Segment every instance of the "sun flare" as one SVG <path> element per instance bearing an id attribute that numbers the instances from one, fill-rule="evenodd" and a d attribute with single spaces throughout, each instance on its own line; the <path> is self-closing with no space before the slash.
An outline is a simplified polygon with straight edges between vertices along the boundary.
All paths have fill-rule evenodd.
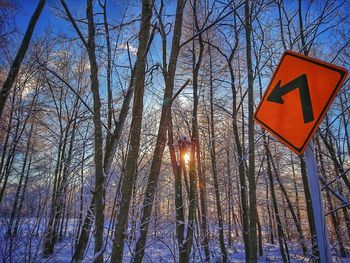
<path id="1" fill-rule="evenodd" d="M 190 153 L 188 152 L 186 152 L 183 157 L 186 165 L 187 164 L 190 162 Z"/>

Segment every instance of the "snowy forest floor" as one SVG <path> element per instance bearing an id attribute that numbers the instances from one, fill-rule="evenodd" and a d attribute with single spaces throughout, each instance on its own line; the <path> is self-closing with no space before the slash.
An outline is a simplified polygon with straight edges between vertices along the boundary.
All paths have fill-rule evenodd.
<path id="1" fill-rule="evenodd" d="M 26 222 L 22 222 L 18 235 L 12 239 L 6 236 L 6 221 L 3 217 L 1 221 L 0 252 L 0 262 L 45 262 L 58 263 L 70 262 L 74 251 L 74 238 L 76 226 L 76 220 L 72 220 L 68 226 L 64 238 L 56 244 L 54 255 L 44 258 L 42 253 L 45 224 L 36 222 L 32 219 Z M 177 247 L 173 224 L 158 224 L 156 233 L 153 228 L 149 232 L 146 251 L 144 258 L 144 262 L 177 262 Z M 276 244 L 264 243 L 263 250 L 263 256 L 259 257 L 258 262 L 282 262 L 278 244 L 276 239 Z M 229 260 L 229 262 L 245 262 L 245 255 L 243 242 L 236 238 L 230 247 L 226 243 Z M 211 240 L 210 244 L 211 262 L 220 262 L 221 258 L 219 243 L 216 237 L 216 226 L 211 225 Z M 288 246 L 291 262 L 311 262 L 310 257 L 303 256 L 297 243 L 289 242 Z M 192 250 L 191 262 L 203 262 L 204 252 L 200 248 L 197 236 L 195 236 L 194 248 Z M 130 238 L 125 242 L 124 251 L 124 258 L 123 262 L 130 262 L 132 257 L 131 252 L 135 244 L 135 239 Z M 94 254 L 94 247 L 93 238 L 91 238 L 83 262 L 92 262 Z M 112 247 L 112 240 L 109 238 L 105 252 L 105 258 L 106 262 L 110 262 L 110 258 Z M 333 262 L 350 263 L 350 257 L 346 258 L 340 258 L 335 254 L 333 254 Z M 106 224 L 106 230 L 109 225 Z"/>

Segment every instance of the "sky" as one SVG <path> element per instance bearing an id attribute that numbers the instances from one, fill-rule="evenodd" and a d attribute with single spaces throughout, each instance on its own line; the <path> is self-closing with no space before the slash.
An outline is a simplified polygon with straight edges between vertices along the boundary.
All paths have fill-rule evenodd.
<path id="1" fill-rule="evenodd" d="M 52 8 L 57 1 L 47 0 L 47 1 L 40 17 L 36 25 L 34 35 L 38 36 L 50 25 L 59 28 L 64 28 L 64 22 L 62 19 L 58 19 L 54 16 L 51 13 Z M 21 32 L 24 33 L 28 25 L 30 19 L 39 1 L 37 0 L 17 0 L 17 2 L 19 9 L 18 13 L 16 17 L 16 22 L 15 20 L 16 25 Z"/>
<path id="2" fill-rule="evenodd" d="M 36 25 L 33 35 L 33 39 L 40 37 L 45 35 L 48 29 L 53 36 L 63 35 L 68 36 L 77 37 L 77 34 L 71 24 L 63 19 L 57 16 L 58 10 L 63 10 L 59 0 L 47 0 L 42 13 Z M 108 21 L 112 24 L 116 25 L 120 23 L 122 19 L 122 15 L 124 12 L 127 5 L 128 7 L 128 14 L 139 16 L 140 12 L 140 0 L 114 0 L 108 2 L 107 12 L 108 16 Z M 30 19 L 35 10 L 39 0 L 16 0 L 18 9 L 15 23 L 21 35 L 23 35 L 27 28 Z M 86 0 L 65 0 L 74 18 L 85 18 Z M 137 39 L 134 39 L 130 45 L 132 51 L 132 60 L 136 59 L 137 43 Z M 158 60 L 159 52 L 154 52 L 160 46 L 160 42 L 158 46 L 157 44 L 152 45 L 153 55 L 154 59 Z M 104 78 L 100 78 L 101 87 L 100 92 L 101 97 L 105 97 Z M 119 54 L 118 64 L 128 66 L 128 59 L 125 57 L 125 61 L 121 58 L 121 54 Z M 153 89 L 157 86 L 157 90 L 161 90 L 163 86 L 154 79 L 155 83 Z M 120 39 L 118 45 L 126 47 L 126 39 Z M 170 11 L 175 10 L 175 4 L 168 4 L 167 7 Z M 94 13 L 101 12 L 101 8 L 96 6 L 94 9 Z M 95 16 L 95 22 L 102 19 L 102 15 Z M 134 34 L 124 33 L 127 38 Z M 159 40 L 155 37 L 154 43 Z M 98 6 L 98 1 L 93 2 Z M 101 71 L 102 75 L 104 75 L 104 71 Z M 117 81 L 116 76 L 114 76 L 115 81 Z M 135 27 L 139 27 L 136 23 Z M 83 28 L 80 23 L 80 28 Z"/>
<path id="3" fill-rule="evenodd" d="M 34 36 L 41 36 L 46 29 L 49 28 L 55 32 L 65 32 L 63 33 L 73 32 L 71 25 L 69 25 L 67 21 L 65 21 L 61 18 L 57 17 L 56 13 L 58 7 L 61 11 L 63 9 L 59 1 L 60 0 L 47 0 L 44 8 L 40 17 L 38 21 L 34 32 Z M 15 22 L 18 29 L 23 33 L 24 33 L 28 25 L 30 19 L 39 1 L 40 0 L 16 0 L 16 2 L 18 9 Z M 109 5 L 107 10 L 109 19 L 110 21 L 114 20 L 118 21 L 121 17 L 122 12 L 121 12 L 124 8 L 126 2 L 130 2 L 131 7 L 138 5 L 132 3 L 137 1 L 123 1 L 118 0 L 113 3 L 108 2 Z M 85 17 L 86 0 L 65 0 L 68 6 L 74 17 Z M 94 4 L 99 4 L 96 0 Z"/>
<path id="4" fill-rule="evenodd" d="M 49 29 L 56 35 L 62 33 L 69 36 L 76 37 L 77 35 L 72 26 L 68 22 L 61 18 L 57 17 L 57 8 L 62 9 L 61 5 L 58 0 L 47 0 L 46 4 L 36 26 L 33 37 L 39 37 L 45 34 L 45 30 Z M 111 24 L 117 24 L 121 21 L 121 17 L 124 12 L 125 6 L 129 6 L 130 13 L 139 14 L 140 6 L 140 0 L 110 0 L 108 3 L 108 18 Z M 15 0 L 18 6 L 18 10 L 15 23 L 20 32 L 23 34 L 27 28 L 29 20 L 35 9 L 39 1 L 40 0 Z M 74 17 L 79 18 L 85 17 L 86 0 L 66 0 L 67 4 L 72 12 Z M 156 37 L 152 46 L 152 59 L 159 60 L 161 53 L 159 39 Z M 165 1 L 166 5 L 167 13 L 175 13 L 175 1 L 168 0 L 170 1 Z M 102 18 L 100 16 L 96 16 L 95 21 Z M 102 10 L 99 8 L 95 8 L 95 12 Z M 328 34 L 324 34 L 322 37 L 327 38 Z M 314 5 L 318 6 L 318 1 L 315 1 Z M 288 7 L 292 2 L 287 1 Z M 98 1 L 94 1 L 96 5 Z M 138 43 L 132 43 L 135 45 Z"/>
<path id="5" fill-rule="evenodd" d="M 57 8 L 62 9 L 61 5 L 58 0 L 47 0 L 45 7 L 36 25 L 33 38 L 42 36 L 45 34 L 45 30 L 50 29 L 54 34 L 58 34 L 62 33 L 76 37 L 76 33 L 73 28 L 68 22 L 61 18 L 57 17 Z M 18 6 L 15 24 L 21 33 L 24 34 L 30 19 L 39 1 L 40 0 L 15 0 Z M 107 9 L 109 21 L 119 22 L 121 21 L 121 15 L 126 5 L 131 4 L 131 13 L 139 13 L 139 0 L 116 0 L 107 2 L 111 5 Z M 86 0 L 66 0 L 67 4 L 72 12 L 74 17 L 83 18 L 85 15 Z M 152 47 L 152 55 L 155 60 L 160 60 L 160 50 L 158 53 L 158 48 L 160 47 L 159 39 L 155 38 L 155 43 Z M 156 81 L 152 90 L 160 94 L 163 92 L 159 92 L 162 88 L 162 81 Z M 172 13 L 175 8 L 175 1 L 171 3 L 167 3 L 166 6 L 168 13 Z M 320 37 L 326 39 L 330 36 L 327 33 Z M 101 95 L 104 96 L 105 89 L 101 88 Z M 102 10 L 99 8 L 95 8 L 95 12 Z M 188 100 L 183 98 L 185 103 Z M 97 21 L 98 17 L 94 19 Z M 96 5 L 97 1 L 95 1 Z M 104 84 L 102 80 L 102 84 Z"/>

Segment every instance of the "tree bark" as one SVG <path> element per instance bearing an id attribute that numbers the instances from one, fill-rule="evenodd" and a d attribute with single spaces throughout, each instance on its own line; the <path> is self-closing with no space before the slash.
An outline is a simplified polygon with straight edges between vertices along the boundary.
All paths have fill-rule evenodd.
<path id="1" fill-rule="evenodd" d="M 176 156 L 173 135 L 173 127 L 171 113 L 170 115 L 169 125 L 168 130 L 168 144 L 171 161 L 173 171 L 174 175 L 175 197 L 175 202 L 176 230 L 176 234 L 178 245 L 178 251 L 179 257 L 183 253 L 184 227 L 184 206 L 182 194 L 182 186 L 181 175 L 183 167 L 182 166 L 183 162 L 181 156 L 183 155 L 182 148 L 180 148 L 179 165 Z"/>
<path id="2" fill-rule="evenodd" d="M 253 118 L 254 112 L 254 91 L 253 87 L 254 81 L 254 75 L 252 67 L 251 33 L 252 31 L 252 9 L 249 3 L 252 1 L 245 1 L 245 15 L 246 49 L 247 64 L 248 78 L 248 136 L 249 166 L 248 171 L 249 193 L 249 257 L 245 256 L 248 262 L 257 262 L 257 219 L 256 196 L 255 166 L 255 153 L 254 130 L 254 122 Z"/>
<path id="3" fill-rule="evenodd" d="M 21 65 L 29 46 L 33 32 L 34 32 L 35 26 L 38 20 L 46 2 L 46 0 L 40 0 L 29 22 L 27 29 L 15 58 L 10 68 L 9 72 L 0 92 L 0 118 L 1 118 L 8 96 L 18 74 Z"/>
<path id="4" fill-rule="evenodd" d="M 131 125 L 130 130 L 130 144 L 125 166 L 125 171 L 122 182 L 120 208 L 118 212 L 113 244 L 111 260 L 113 262 L 122 262 L 124 245 L 124 239 L 126 235 L 126 229 L 131 196 L 132 185 L 134 180 L 137 163 L 138 159 L 140 143 L 141 128 L 143 105 L 146 60 L 147 48 L 149 42 L 150 36 L 151 19 L 152 15 L 153 1 L 143 0 L 142 3 L 141 26 L 139 36 L 139 48 L 137 52 L 137 61 L 135 65 L 135 91 Z"/>
<path id="5" fill-rule="evenodd" d="M 283 262 L 289 262 L 288 249 L 288 247 L 284 245 L 284 241 L 285 237 L 279 212 L 276 195 L 275 193 L 273 177 L 272 173 L 271 160 L 272 159 L 270 153 L 265 133 L 263 136 L 264 142 L 264 147 L 266 152 L 267 158 L 267 174 L 269 179 L 269 183 L 273 205 L 277 227 L 278 238 L 280 250 Z"/>
<path id="6" fill-rule="evenodd" d="M 215 195 L 217 214 L 219 226 L 219 237 L 220 247 L 222 255 L 222 260 L 224 263 L 228 261 L 227 254 L 224 240 L 223 223 L 223 217 L 222 213 L 220 193 L 218 179 L 217 167 L 216 148 L 215 132 L 214 125 L 214 116 L 213 93 L 213 87 L 212 64 L 212 59 L 210 45 L 208 51 L 209 51 L 210 83 L 210 129 L 209 133 L 210 137 L 210 148 L 212 168 L 212 172 L 214 184 Z"/>
<path id="7" fill-rule="evenodd" d="M 136 243 L 135 254 L 133 261 L 135 263 L 141 263 L 144 255 L 145 246 L 147 238 L 147 234 L 151 215 L 156 189 L 157 188 L 162 159 L 166 141 L 166 136 L 169 125 L 170 114 L 172 102 L 174 83 L 177 60 L 180 48 L 180 43 L 182 23 L 184 4 L 184 0 L 178 0 L 177 4 L 174 30 L 172 43 L 172 47 L 168 69 L 162 69 L 165 73 L 165 90 L 163 99 L 163 103 L 157 139 L 147 183 L 146 190 L 143 202 L 143 206 L 139 238 Z"/>

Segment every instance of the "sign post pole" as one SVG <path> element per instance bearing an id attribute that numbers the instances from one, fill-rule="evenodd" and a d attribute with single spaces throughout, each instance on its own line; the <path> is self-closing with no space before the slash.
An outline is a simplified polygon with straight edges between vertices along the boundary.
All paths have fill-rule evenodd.
<path id="1" fill-rule="evenodd" d="M 290 51 L 285 51 L 258 106 L 254 115 L 254 120 L 278 139 L 298 155 L 305 153 L 305 158 L 315 222 L 317 240 L 321 262 L 326 263 L 332 262 L 330 246 L 326 225 L 326 221 L 323 207 L 313 143 L 312 138 L 324 117 L 347 76 L 348 73 L 346 69 L 335 65 Z M 297 94 L 294 89 L 299 89 Z"/>
<path id="2" fill-rule="evenodd" d="M 322 263 L 328 263 L 332 262 L 331 252 L 326 223 L 322 202 L 322 198 L 320 189 L 317 169 L 317 165 L 314 152 L 314 145 L 312 139 L 306 148 L 304 155 L 305 156 L 306 166 L 307 171 L 309 180 L 309 185 L 314 216 L 316 230 L 317 240 L 321 262 Z"/>

